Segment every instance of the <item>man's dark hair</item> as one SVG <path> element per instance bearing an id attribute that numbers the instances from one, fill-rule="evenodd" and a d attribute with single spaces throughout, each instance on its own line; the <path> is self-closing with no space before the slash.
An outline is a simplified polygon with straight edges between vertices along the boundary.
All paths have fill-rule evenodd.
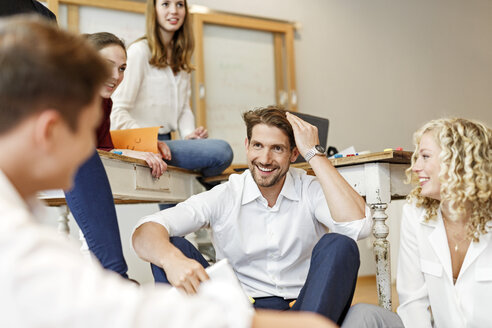
<path id="1" fill-rule="evenodd" d="M 255 125 L 260 124 L 265 124 L 269 126 L 273 126 L 278 128 L 284 132 L 288 136 L 291 151 L 296 145 L 293 130 L 291 125 L 286 117 L 286 110 L 279 106 L 275 106 L 271 105 L 271 106 L 266 107 L 248 111 L 242 114 L 246 127 L 247 137 L 249 141 L 251 140 L 252 130 Z"/>
<path id="2" fill-rule="evenodd" d="M 109 76 L 109 69 L 106 62 L 102 59 L 94 48 L 83 37 L 58 29 L 56 25 L 32 16 L 17 16 L 0 20 L 0 134 L 4 133 L 18 124 L 27 117 L 45 109 L 53 109 L 58 111 L 72 130 L 76 130 L 79 113 L 93 101 L 100 90 L 103 83 Z"/>

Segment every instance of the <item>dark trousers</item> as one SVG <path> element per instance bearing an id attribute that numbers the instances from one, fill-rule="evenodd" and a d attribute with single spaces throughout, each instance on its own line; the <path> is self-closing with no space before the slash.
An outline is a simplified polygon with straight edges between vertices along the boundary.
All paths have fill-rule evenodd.
<path id="1" fill-rule="evenodd" d="M 306 281 L 297 298 L 292 310 L 297 311 L 308 311 L 322 314 L 340 325 L 349 309 L 353 298 L 360 262 L 357 244 L 351 238 L 335 233 L 330 233 L 323 236 L 313 249 L 309 271 Z M 207 268 L 208 263 L 193 245 L 183 238 L 173 236 L 170 241 L 188 257 L 196 260 Z M 261 297 L 255 299 L 254 307 L 281 310 L 289 310 L 289 303 L 293 300 L 286 300 L 280 297 Z M 152 265 L 152 271 L 156 282 L 169 283 L 162 268 Z"/>
<path id="2" fill-rule="evenodd" d="M 121 242 L 119 228 L 112 193 L 105 169 L 96 150 L 93 155 L 81 166 L 76 174 L 73 188 L 65 194 L 67 204 L 83 234 L 90 250 L 100 262 L 104 268 L 114 271 L 127 278 L 127 264 L 123 256 L 122 246 Z"/>

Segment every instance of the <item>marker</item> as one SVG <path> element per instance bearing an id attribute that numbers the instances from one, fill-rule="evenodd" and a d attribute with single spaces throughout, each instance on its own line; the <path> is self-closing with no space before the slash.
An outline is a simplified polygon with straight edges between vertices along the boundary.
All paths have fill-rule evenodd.
<path id="1" fill-rule="evenodd" d="M 350 154 L 346 155 L 346 157 L 352 157 L 356 155 L 354 154 Z"/>
<path id="2" fill-rule="evenodd" d="M 383 150 L 386 152 L 387 151 L 391 151 L 394 149 L 390 148 L 387 148 Z"/>
<path id="3" fill-rule="evenodd" d="M 402 151 L 403 150 L 402 147 L 398 147 L 394 150 L 398 151 Z"/>
<path id="4" fill-rule="evenodd" d="M 334 158 L 341 158 L 344 156 L 341 154 L 336 154 L 335 153 Z"/>
<path id="5" fill-rule="evenodd" d="M 122 155 L 122 151 L 114 151 L 113 149 L 112 153 L 120 155 Z"/>

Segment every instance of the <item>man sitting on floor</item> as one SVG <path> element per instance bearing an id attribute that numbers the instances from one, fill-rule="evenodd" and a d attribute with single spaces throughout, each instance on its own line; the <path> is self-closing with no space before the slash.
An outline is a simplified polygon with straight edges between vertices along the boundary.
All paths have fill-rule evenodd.
<path id="1" fill-rule="evenodd" d="M 291 302 L 296 301 L 291 309 L 317 312 L 340 324 L 350 306 L 355 287 L 359 265 L 359 254 L 355 240 L 366 237 L 371 229 L 370 212 L 363 199 L 345 180 L 332 165 L 319 144 L 317 128 L 293 115 L 273 106 L 247 112 L 243 116 L 246 125 L 247 137 L 245 143 L 249 170 L 240 175 L 231 175 L 229 181 L 201 194 L 194 196 L 173 208 L 165 210 L 144 218 L 140 221 L 133 235 L 133 246 L 139 256 L 145 260 L 151 262 L 154 276 L 157 282 L 168 282 L 191 293 L 195 292 L 201 282 L 208 278 L 204 269 L 208 264 L 196 249 L 184 239 L 175 236 L 181 236 L 210 225 L 218 259 L 227 258 L 235 270 L 247 294 L 255 299 L 255 308 L 288 309 Z M 290 163 L 300 154 L 308 161 L 317 177 L 307 176 L 305 171 L 290 167 Z M 330 229 L 332 233 L 326 233 L 326 228 Z"/>

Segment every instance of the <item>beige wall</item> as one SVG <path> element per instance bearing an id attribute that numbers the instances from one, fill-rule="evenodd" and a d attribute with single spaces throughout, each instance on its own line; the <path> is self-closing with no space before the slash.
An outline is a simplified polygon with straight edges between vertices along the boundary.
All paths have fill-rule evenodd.
<path id="1" fill-rule="evenodd" d="M 477 119 L 492 124 L 492 1 L 486 0 L 415 0 L 411 1 L 355 0 L 252 0 L 248 1 L 232 0 L 195 0 L 191 3 L 219 10 L 296 21 L 302 24 L 302 28 L 297 34 L 295 46 L 297 83 L 300 111 L 327 117 L 330 121 L 329 144 L 342 148 L 354 145 L 356 149 L 378 151 L 384 148 L 400 146 L 412 150 L 411 135 L 422 123 L 434 118 L 451 115 Z"/>

